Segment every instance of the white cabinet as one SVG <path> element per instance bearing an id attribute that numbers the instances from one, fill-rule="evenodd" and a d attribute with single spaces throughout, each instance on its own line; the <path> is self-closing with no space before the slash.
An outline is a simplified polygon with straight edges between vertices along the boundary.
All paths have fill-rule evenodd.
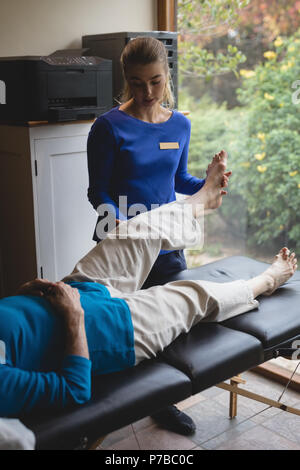
<path id="1" fill-rule="evenodd" d="M 26 127 L 0 125 L 0 198 L 1 242 L 3 289 L 2 295 L 12 295 L 20 284 L 35 277 L 43 277 L 55 281 L 59 280 L 71 272 L 76 262 L 96 244 L 92 240 L 93 233 L 97 218 L 97 214 L 87 199 L 88 177 L 86 148 L 87 138 L 92 122 L 45 125 Z"/>

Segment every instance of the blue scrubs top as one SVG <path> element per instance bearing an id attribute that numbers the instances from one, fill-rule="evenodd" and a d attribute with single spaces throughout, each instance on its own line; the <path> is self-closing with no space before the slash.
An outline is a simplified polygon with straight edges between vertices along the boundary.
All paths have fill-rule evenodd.
<path id="1" fill-rule="evenodd" d="M 187 172 L 188 153 L 191 129 L 191 121 L 181 113 L 174 110 L 169 120 L 159 124 L 145 122 L 129 115 L 116 107 L 97 118 L 90 131 L 87 144 L 89 177 L 88 199 L 96 210 L 100 204 L 110 204 L 113 208 L 117 219 L 125 220 L 135 215 L 129 212 L 130 207 L 136 204 L 142 204 L 147 210 L 151 210 L 151 204 L 158 206 L 174 201 L 176 197 L 175 192 L 190 195 L 198 191 L 204 184 L 205 180 L 194 177 Z M 161 148 L 161 143 L 177 143 L 179 148 Z M 127 196 L 126 204 L 119 207 L 119 196 Z M 94 240 L 99 241 L 95 232 Z"/>
<path id="2" fill-rule="evenodd" d="M 64 407 L 70 404 L 78 404 L 86 402 L 91 396 L 91 373 L 97 375 L 118 371 L 135 365 L 134 334 L 129 308 L 124 300 L 112 297 L 105 286 L 92 282 L 70 282 L 71 285 L 79 290 L 81 304 L 85 312 L 85 325 L 90 356 L 90 360 L 79 356 L 65 356 L 65 329 L 62 318 L 54 312 L 50 304 L 46 299 L 34 296 L 14 296 L 0 299 L 0 340 L 1 344 L 0 371 L 0 416 L 14 416 L 31 411 L 34 408 L 50 409 L 54 407 Z"/>

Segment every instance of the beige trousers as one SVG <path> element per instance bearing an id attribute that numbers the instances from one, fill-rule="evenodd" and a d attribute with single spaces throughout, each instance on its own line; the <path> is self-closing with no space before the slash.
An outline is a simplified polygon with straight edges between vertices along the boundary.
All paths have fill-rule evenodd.
<path id="1" fill-rule="evenodd" d="M 163 285 L 140 290 L 161 250 L 183 249 L 201 243 L 203 233 L 201 221 L 194 218 L 191 211 L 191 205 L 182 201 L 176 201 L 148 212 L 143 213 L 127 221 L 122 222 L 117 228 L 108 234 L 106 239 L 97 245 L 77 263 L 72 273 L 62 281 L 93 281 L 105 285 L 113 296 L 126 300 L 131 313 L 134 330 L 136 364 L 144 359 L 154 357 L 183 332 L 187 332 L 200 321 L 220 322 L 258 307 L 258 302 L 254 300 L 252 291 L 244 280 L 235 281 L 222 284 L 198 280 L 180 280 Z"/>

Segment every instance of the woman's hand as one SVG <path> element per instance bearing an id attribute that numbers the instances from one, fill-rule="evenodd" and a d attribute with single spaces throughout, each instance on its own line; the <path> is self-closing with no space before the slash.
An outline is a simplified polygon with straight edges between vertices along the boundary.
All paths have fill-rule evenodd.
<path id="1" fill-rule="evenodd" d="M 38 296 L 40 297 L 45 295 L 49 288 L 54 287 L 52 286 L 56 284 L 46 279 L 36 279 L 25 283 L 25 284 L 21 285 L 19 289 L 17 291 L 16 295 L 29 295 Z"/>
<path id="2" fill-rule="evenodd" d="M 230 171 L 225 173 L 224 174 L 224 175 L 221 182 L 221 187 L 224 188 L 228 186 L 229 177 L 231 176 L 232 172 Z"/>
<path id="3" fill-rule="evenodd" d="M 224 175 L 221 182 L 221 187 L 224 188 L 228 186 L 229 177 L 233 174 L 232 173 L 231 171 L 224 173 Z M 208 176 L 211 165 L 211 163 L 208 167 L 208 169 L 206 171 L 207 176 Z"/>

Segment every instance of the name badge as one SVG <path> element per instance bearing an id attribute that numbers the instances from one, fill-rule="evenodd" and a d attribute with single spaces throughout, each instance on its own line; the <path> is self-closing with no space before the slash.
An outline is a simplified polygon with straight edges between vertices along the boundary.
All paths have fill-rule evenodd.
<path id="1" fill-rule="evenodd" d="M 177 142 L 160 142 L 160 149 L 179 149 L 179 143 Z"/>

